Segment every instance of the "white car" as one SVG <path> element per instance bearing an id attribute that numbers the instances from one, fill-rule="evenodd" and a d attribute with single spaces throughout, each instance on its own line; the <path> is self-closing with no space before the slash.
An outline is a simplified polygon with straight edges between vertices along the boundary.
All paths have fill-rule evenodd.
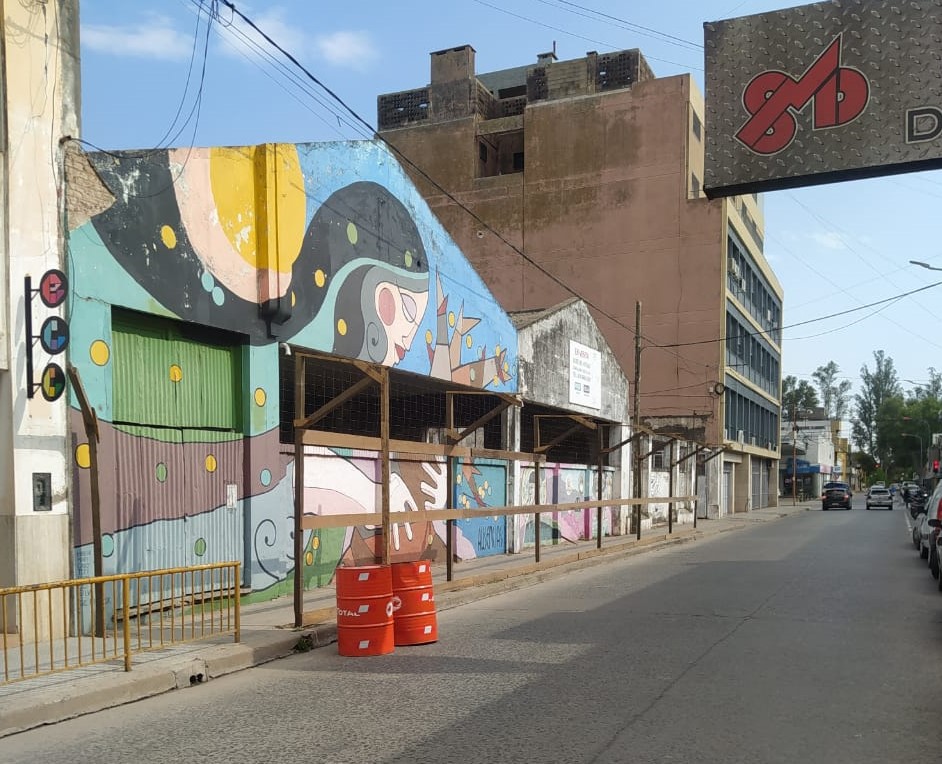
<path id="1" fill-rule="evenodd" d="M 869 510 L 876 507 L 881 507 L 892 510 L 893 508 L 893 496 L 887 488 L 883 487 L 873 486 L 870 490 L 866 498 L 866 509 Z"/>

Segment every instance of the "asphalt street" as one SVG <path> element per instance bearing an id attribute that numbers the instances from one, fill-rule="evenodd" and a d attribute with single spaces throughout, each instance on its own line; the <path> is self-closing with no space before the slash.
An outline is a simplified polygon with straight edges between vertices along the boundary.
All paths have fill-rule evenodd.
<path id="1" fill-rule="evenodd" d="M 184 690 L 5 738 L 0 747 L 3 762 L 69 761 L 226 762 L 601 762 L 855 762 L 939 761 L 942 756 L 938 722 L 942 704 L 942 595 L 910 542 L 904 511 L 865 511 L 859 494 L 853 511 L 809 511 L 742 530 L 587 569 L 440 613 L 440 641 L 433 645 L 397 649 L 391 656 L 354 659 L 338 657 L 334 646 L 301 654 Z"/>

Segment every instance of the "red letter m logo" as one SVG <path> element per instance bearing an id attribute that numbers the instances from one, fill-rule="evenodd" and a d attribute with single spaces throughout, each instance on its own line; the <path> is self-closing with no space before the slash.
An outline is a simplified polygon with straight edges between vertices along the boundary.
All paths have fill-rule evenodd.
<path id="1" fill-rule="evenodd" d="M 841 35 L 838 35 L 798 79 L 777 70 L 763 72 L 752 79 L 743 91 L 743 104 L 751 116 L 736 134 L 736 138 L 755 153 L 766 155 L 774 154 L 786 148 L 794 138 L 797 130 L 796 115 L 813 101 L 813 129 L 831 128 L 849 123 L 862 114 L 869 100 L 869 82 L 861 72 L 853 68 L 841 66 Z"/>

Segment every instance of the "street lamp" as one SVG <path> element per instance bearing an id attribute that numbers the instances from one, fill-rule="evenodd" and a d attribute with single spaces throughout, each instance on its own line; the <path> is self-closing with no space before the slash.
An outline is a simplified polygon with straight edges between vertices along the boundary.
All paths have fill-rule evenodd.
<path id="1" fill-rule="evenodd" d="M 942 271 L 942 268 L 936 267 L 922 261 L 910 260 L 910 264 L 913 264 L 926 269 L 936 271 Z"/>
<path id="2" fill-rule="evenodd" d="M 899 434 L 903 437 L 917 438 L 919 442 L 919 457 L 920 461 L 919 468 L 919 479 L 922 480 L 925 463 L 923 456 L 923 439 L 921 435 L 903 432 Z"/>

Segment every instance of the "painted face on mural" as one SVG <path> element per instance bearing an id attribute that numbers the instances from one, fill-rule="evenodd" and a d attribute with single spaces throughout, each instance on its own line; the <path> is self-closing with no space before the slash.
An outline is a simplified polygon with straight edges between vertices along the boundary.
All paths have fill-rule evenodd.
<path id="1" fill-rule="evenodd" d="M 429 296 L 429 273 L 423 244 L 411 216 L 399 200 L 378 184 L 363 182 L 350 185 L 332 194 L 314 216 L 305 241 L 313 249 L 315 265 L 323 274 L 324 289 L 328 291 L 331 280 L 342 282 L 328 295 L 332 296 L 334 342 L 331 349 L 336 354 L 388 365 L 398 364 L 410 348 L 428 306 Z"/>

